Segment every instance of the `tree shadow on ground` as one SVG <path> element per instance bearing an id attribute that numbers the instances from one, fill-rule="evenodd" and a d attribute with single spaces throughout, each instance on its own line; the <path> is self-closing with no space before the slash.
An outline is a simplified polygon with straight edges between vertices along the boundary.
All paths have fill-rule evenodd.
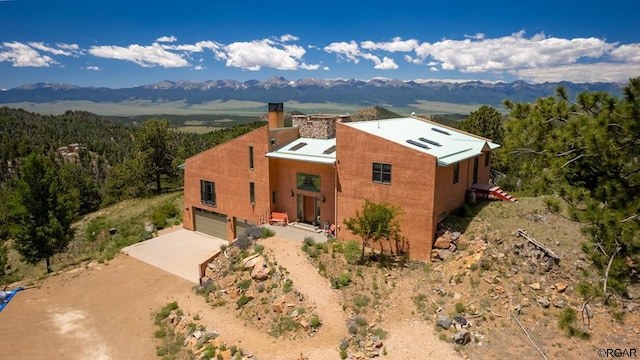
<path id="1" fill-rule="evenodd" d="M 470 224 L 481 211 L 485 207 L 495 201 L 499 201 L 501 200 L 487 199 L 479 199 L 472 203 L 465 203 L 455 210 L 447 217 L 443 221 L 438 224 L 438 228 L 436 236 L 438 236 L 446 230 L 458 231 L 462 233 L 466 232 Z"/>

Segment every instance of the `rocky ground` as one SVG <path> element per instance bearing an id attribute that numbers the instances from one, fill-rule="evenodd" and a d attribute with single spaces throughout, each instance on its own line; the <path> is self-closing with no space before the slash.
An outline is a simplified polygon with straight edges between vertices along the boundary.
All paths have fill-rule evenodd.
<path id="1" fill-rule="evenodd" d="M 168 303 L 176 302 L 186 319 L 173 315 L 171 320 L 185 338 L 187 346 L 205 355 L 203 344 L 213 332 L 224 359 L 236 354 L 252 359 L 338 359 L 342 357 L 400 359 L 451 358 L 485 359 L 499 357 L 583 359 L 601 357 L 599 351 L 636 349 L 640 335 L 637 284 L 629 287 L 630 298 L 614 298 L 607 306 L 599 300 L 585 301 L 582 290 L 586 283 L 598 287 L 601 281 L 582 252 L 579 225 L 545 211 L 539 199 L 522 199 L 517 203 L 480 203 L 463 216 L 450 218 L 443 227 L 431 263 L 403 262 L 394 257 L 378 256 L 366 265 L 348 264 L 346 243 L 302 243 L 277 236 L 259 240 L 244 250 L 231 247 L 208 268 L 203 288 L 194 290 L 193 284 L 121 254 L 106 264 L 92 263 L 31 283 L 36 287 L 19 293 L 1 314 L 0 347 L 15 359 L 115 359 L 128 358 L 151 359 L 157 357 L 154 316 Z"/>

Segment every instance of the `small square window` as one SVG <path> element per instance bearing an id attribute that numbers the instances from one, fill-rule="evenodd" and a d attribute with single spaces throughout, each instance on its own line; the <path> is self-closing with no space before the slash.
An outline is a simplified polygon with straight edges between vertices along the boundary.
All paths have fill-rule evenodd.
<path id="1" fill-rule="evenodd" d="M 215 207 L 216 205 L 215 183 L 210 181 L 202 180 L 200 181 L 201 189 L 201 204 L 207 205 Z"/>
<path id="2" fill-rule="evenodd" d="M 391 171 L 392 165 L 383 163 L 373 163 L 372 168 L 372 181 L 377 183 L 390 184 L 391 182 Z"/>

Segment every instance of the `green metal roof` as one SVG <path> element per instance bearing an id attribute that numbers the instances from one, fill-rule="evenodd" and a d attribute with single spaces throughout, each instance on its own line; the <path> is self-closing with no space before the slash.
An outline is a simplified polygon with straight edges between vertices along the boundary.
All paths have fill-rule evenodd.
<path id="1" fill-rule="evenodd" d="M 393 119 L 343 123 L 346 125 L 372 135 L 377 136 L 407 147 L 436 157 L 439 166 L 447 166 L 482 154 L 483 150 L 492 150 L 501 146 L 485 139 L 474 136 L 462 131 L 443 126 L 429 121 L 412 118 L 397 118 Z"/>
<path id="2" fill-rule="evenodd" d="M 266 154 L 267 157 L 309 162 L 328 164 L 334 164 L 336 159 L 335 148 L 336 142 L 335 138 L 327 139 L 303 138 L 299 138 L 279 149 Z M 333 149 L 333 151 L 327 151 Z"/>

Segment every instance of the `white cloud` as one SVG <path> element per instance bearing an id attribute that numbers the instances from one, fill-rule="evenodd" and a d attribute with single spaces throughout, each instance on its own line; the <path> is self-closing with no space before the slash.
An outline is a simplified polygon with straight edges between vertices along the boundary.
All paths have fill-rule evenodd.
<path id="1" fill-rule="evenodd" d="M 194 44 L 171 45 L 167 45 L 163 44 L 161 45 L 164 49 L 191 52 L 202 52 L 207 49 L 214 51 L 219 49 L 223 46 L 218 43 L 211 41 L 200 41 Z"/>
<path id="2" fill-rule="evenodd" d="M 600 58 L 613 48 L 614 44 L 607 43 L 603 40 L 595 38 L 580 38 L 572 39 L 548 38 L 541 34 L 536 34 L 530 39 L 524 38 L 524 30 L 509 36 L 499 38 L 489 39 L 476 35 L 473 39 L 457 40 L 444 40 L 432 44 L 424 43 L 417 47 L 415 51 L 418 58 L 424 61 L 438 62 L 443 70 L 456 70 L 466 73 L 498 72 L 514 70 L 574 64 L 580 59 L 591 58 Z"/>
<path id="3" fill-rule="evenodd" d="M 51 47 L 46 45 L 42 42 L 29 42 L 28 45 L 34 49 L 50 53 L 54 55 L 71 56 L 77 56 L 81 54 L 78 50 L 78 46 L 74 44 L 61 44 L 62 46 L 58 45 L 57 44 L 58 48 Z"/>
<path id="4" fill-rule="evenodd" d="M 611 63 L 601 63 L 591 64 L 576 64 L 525 69 L 517 71 L 516 75 L 525 80 L 534 83 L 568 81 L 577 83 L 600 82 L 621 82 L 626 83 L 631 78 L 640 75 L 640 63 L 631 64 Z"/>
<path id="5" fill-rule="evenodd" d="M 166 50 L 158 43 L 154 43 L 150 46 L 144 46 L 133 44 L 127 47 L 113 46 L 93 46 L 89 49 L 89 53 L 98 57 L 116 59 L 130 61 L 144 67 L 161 66 L 165 68 L 186 67 L 190 65 L 181 55 L 170 52 Z"/>
<path id="6" fill-rule="evenodd" d="M 309 65 L 305 63 L 302 63 L 300 66 L 301 69 L 306 70 L 317 70 L 321 67 L 320 66 L 319 64 Z"/>
<path id="7" fill-rule="evenodd" d="M 216 54 L 216 58 L 226 60 L 227 67 L 238 67 L 246 70 L 257 71 L 264 67 L 273 68 L 280 70 L 315 69 L 315 65 L 301 65 L 300 61 L 306 52 L 302 47 L 295 45 L 285 45 L 278 42 L 266 39 L 247 42 L 234 42 L 224 47 L 224 50 Z"/>
<path id="8" fill-rule="evenodd" d="M 82 68 L 86 70 L 97 71 L 101 71 L 102 69 L 100 67 L 96 66 L 89 66 Z"/>
<path id="9" fill-rule="evenodd" d="M 359 63 L 359 58 L 361 55 L 358 45 L 354 40 L 350 42 L 335 42 L 325 46 L 323 50 L 329 53 L 335 53 L 339 59 L 345 59 L 352 62 L 356 64 Z"/>
<path id="10" fill-rule="evenodd" d="M 285 42 L 298 41 L 299 39 L 299 37 L 289 34 L 284 34 L 286 35 L 282 35 L 279 39 L 280 42 Z"/>
<path id="11" fill-rule="evenodd" d="M 637 43 L 635 44 L 622 45 L 618 47 L 611 51 L 611 55 L 612 59 L 620 61 L 627 62 L 640 63 L 640 44 Z"/>
<path id="12" fill-rule="evenodd" d="M 399 67 L 392 58 L 386 57 L 382 60 L 377 56 L 373 54 L 360 51 L 358 44 L 354 41 L 349 42 L 342 42 L 332 43 L 325 47 L 324 50 L 329 53 L 335 53 L 338 57 L 338 59 L 345 59 L 348 61 L 358 64 L 361 58 L 372 61 L 374 64 L 374 69 L 384 70 L 395 69 Z M 368 42 L 372 48 L 376 46 L 373 42 Z"/>
<path id="13" fill-rule="evenodd" d="M 49 66 L 57 63 L 54 59 L 46 55 L 42 55 L 31 47 L 29 45 L 18 42 L 3 42 L 0 48 L 0 62 L 10 62 L 15 67 L 49 67 Z"/>
<path id="14" fill-rule="evenodd" d="M 395 37 L 391 42 L 379 42 L 365 41 L 360 44 L 363 49 L 374 50 L 382 50 L 390 52 L 409 52 L 414 50 L 419 44 L 418 40 L 413 39 L 407 40 L 403 40 L 399 37 Z"/>
<path id="15" fill-rule="evenodd" d="M 176 42 L 177 40 L 178 39 L 174 36 L 163 36 L 156 39 L 156 42 L 160 42 L 169 43 Z"/>

